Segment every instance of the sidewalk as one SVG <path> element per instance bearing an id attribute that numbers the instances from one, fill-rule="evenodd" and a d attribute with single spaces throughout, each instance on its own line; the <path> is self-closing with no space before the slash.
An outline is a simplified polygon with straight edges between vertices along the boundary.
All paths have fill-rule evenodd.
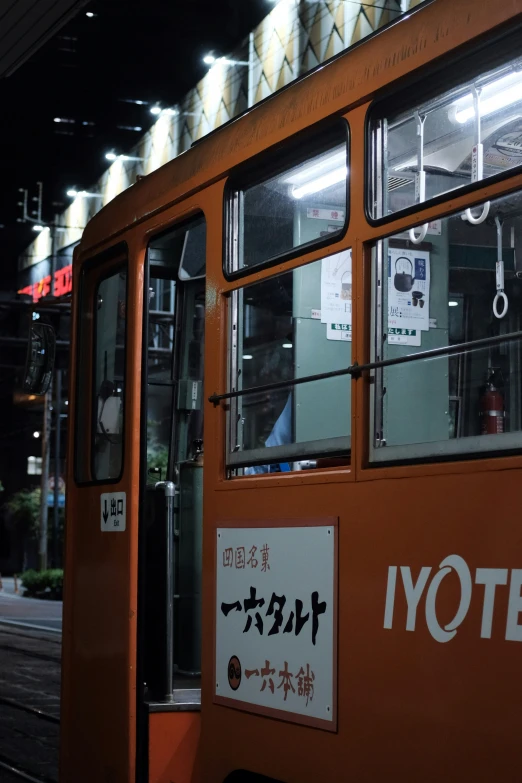
<path id="1" fill-rule="evenodd" d="M 0 592 L 0 624 L 39 629 L 61 633 L 62 627 L 62 602 L 58 601 L 26 598 L 22 596 L 22 589 L 18 580 L 19 592 L 18 596 L 14 591 L 14 578 L 2 577 L 3 588 Z"/>

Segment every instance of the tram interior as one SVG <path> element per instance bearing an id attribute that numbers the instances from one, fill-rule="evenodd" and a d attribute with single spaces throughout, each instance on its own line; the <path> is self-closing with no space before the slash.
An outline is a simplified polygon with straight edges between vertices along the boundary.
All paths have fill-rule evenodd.
<path id="1" fill-rule="evenodd" d="M 385 359 L 519 331 L 522 298 L 522 197 L 517 193 L 415 229 L 383 242 L 384 265 L 388 264 L 388 285 L 383 281 L 383 322 L 376 330 L 377 352 Z M 383 146 L 382 192 L 375 188 L 375 216 L 395 213 L 422 201 L 501 173 L 522 163 L 522 79 L 519 62 L 511 62 L 398 114 L 388 116 L 377 123 Z M 469 349 L 457 354 L 386 368 L 375 388 L 375 446 L 410 446 L 408 457 L 442 456 L 455 450 L 474 452 L 489 449 L 515 447 L 516 440 L 497 436 L 521 430 L 520 341 L 515 340 Z M 507 312 L 499 319 L 493 313 L 493 302 L 497 289 L 495 273 L 498 259 L 503 260 Z M 488 390 L 501 396 L 505 414 L 486 424 L 485 408 Z M 414 278 L 415 256 L 429 261 L 429 280 L 421 292 Z M 399 334 L 401 325 L 409 332 L 416 324 L 420 325 L 416 335 Z M 448 446 L 448 441 L 468 438 L 460 447 Z M 437 443 L 438 447 L 413 448 L 414 444 Z M 473 440 L 468 439 L 495 434 L 496 438 Z M 497 310 L 502 315 L 503 301 L 499 298 Z M 402 323 L 397 311 L 402 306 Z"/>
<path id="2" fill-rule="evenodd" d="M 471 225 L 460 213 L 437 222 L 420 245 L 413 245 L 407 232 L 383 243 L 387 282 L 383 287 L 382 357 L 386 359 L 443 347 L 520 332 L 522 310 L 522 194 L 514 194 L 490 203 L 488 218 L 479 225 Z M 383 408 L 383 437 L 387 446 L 441 442 L 438 454 L 444 456 L 443 441 L 490 434 L 515 433 L 522 429 L 521 360 L 521 342 L 517 339 L 478 347 L 470 346 L 458 353 L 384 368 L 382 386 L 376 385 L 377 404 Z M 423 329 L 411 329 L 416 324 L 408 317 L 412 312 L 416 285 L 413 279 L 410 292 L 395 294 L 395 282 L 402 286 L 402 273 L 397 267 L 402 257 L 415 261 L 415 257 L 427 258 L 429 263 L 429 279 L 423 311 L 417 305 L 419 321 L 424 314 Z M 483 399 L 488 390 L 495 389 L 503 399 L 504 414 L 497 430 L 484 429 Z M 495 271 L 500 248 L 504 266 L 504 288 L 507 299 L 507 313 L 498 319 L 492 309 L 497 290 Z M 404 309 L 406 332 L 416 333 L 397 336 L 389 326 L 393 308 L 401 299 L 407 305 Z M 469 445 L 471 451 L 496 445 L 476 442 Z M 394 317 L 394 325 L 402 320 Z M 498 448 L 506 448 L 499 440 Z"/>

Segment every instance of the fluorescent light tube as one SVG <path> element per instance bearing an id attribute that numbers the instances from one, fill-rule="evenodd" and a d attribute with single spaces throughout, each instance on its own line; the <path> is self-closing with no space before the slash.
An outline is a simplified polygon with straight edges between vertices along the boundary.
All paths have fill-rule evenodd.
<path id="1" fill-rule="evenodd" d="M 292 196 L 297 199 L 299 199 L 306 195 L 322 191 L 333 185 L 338 184 L 347 178 L 347 167 L 345 166 L 329 172 L 302 185 L 302 186 L 292 188 Z"/>
<path id="2" fill-rule="evenodd" d="M 480 112 L 483 117 L 508 106 L 522 100 L 522 74 L 516 74 L 510 74 L 484 87 L 482 91 L 480 105 Z M 456 108 L 455 118 L 458 123 L 463 124 L 467 122 L 475 116 L 475 112 L 473 104 L 473 96 L 470 94 L 457 101 Z M 513 82 L 516 77 L 517 81 Z"/>

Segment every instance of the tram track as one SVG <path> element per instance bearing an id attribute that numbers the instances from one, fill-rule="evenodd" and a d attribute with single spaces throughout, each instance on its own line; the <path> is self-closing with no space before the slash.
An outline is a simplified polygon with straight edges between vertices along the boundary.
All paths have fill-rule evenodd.
<path id="1" fill-rule="evenodd" d="M 33 658 L 41 660 L 48 662 L 60 664 L 61 662 L 61 658 L 44 654 L 18 647 L 9 646 L 9 645 L 0 644 L 0 650 L 2 650 L 13 653 L 19 653 L 24 656 Z"/>
<path id="2" fill-rule="evenodd" d="M 17 762 L 14 762 L 0 754 L 0 770 L 7 772 L 18 779 L 27 781 L 27 783 L 59 783 L 56 779 L 45 776 L 44 777 L 36 776 L 25 768 L 19 766 Z"/>
<path id="3" fill-rule="evenodd" d="M 60 718 L 37 708 L 30 706 L 11 698 L 0 696 L 0 704 L 7 706 L 26 712 L 44 720 L 58 724 L 60 724 Z"/>
<path id="4" fill-rule="evenodd" d="M 57 783 L 58 772 L 60 667 L 61 663 L 61 638 L 49 637 L 45 634 L 1 626 L 0 631 L 0 653 L 3 664 L 3 672 L 0 678 L 0 782 L 14 783 L 18 780 L 30 783 Z"/>

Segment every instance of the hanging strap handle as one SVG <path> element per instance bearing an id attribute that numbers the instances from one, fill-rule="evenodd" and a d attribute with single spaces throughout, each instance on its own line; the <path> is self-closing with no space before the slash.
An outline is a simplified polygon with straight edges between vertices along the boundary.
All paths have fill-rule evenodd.
<path id="1" fill-rule="evenodd" d="M 480 91 L 473 85 L 472 89 L 475 119 L 475 144 L 472 150 L 471 169 L 471 180 L 473 183 L 483 180 L 483 145 L 481 141 L 481 125 L 480 102 Z M 477 225 L 483 223 L 488 216 L 490 208 L 490 202 L 488 201 L 483 204 L 482 211 L 477 217 L 474 217 L 470 208 L 466 209 L 463 217 L 469 221 L 472 225 Z"/>
<path id="2" fill-rule="evenodd" d="M 417 110 L 415 114 L 417 125 L 417 156 L 418 170 L 415 179 L 415 197 L 416 203 L 423 203 L 425 199 L 426 174 L 424 170 L 424 129 L 425 115 L 421 116 Z M 410 241 L 414 244 L 420 244 L 425 238 L 428 228 L 428 222 L 420 226 L 420 232 L 417 236 L 413 228 L 409 230 L 409 235 Z"/>
<path id="3" fill-rule="evenodd" d="M 496 318 L 500 319 L 504 317 L 508 310 L 508 298 L 504 291 L 504 265 L 502 251 L 502 219 L 495 215 L 495 221 L 497 228 L 497 251 L 496 274 L 496 287 L 497 291 L 494 298 L 493 305 L 493 312 Z M 502 310 L 499 312 L 499 303 L 502 302 Z"/>

